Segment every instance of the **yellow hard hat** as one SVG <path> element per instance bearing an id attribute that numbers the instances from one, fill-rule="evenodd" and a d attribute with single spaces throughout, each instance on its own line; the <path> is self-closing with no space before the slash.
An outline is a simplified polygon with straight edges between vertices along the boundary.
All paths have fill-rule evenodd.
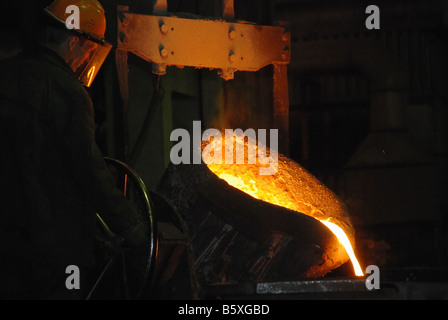
<path id="1" fill-rule="evenodd" d="M 91 85 L 112 47 L 112 45 L 106 41 L 104 37 L 106 28 L 106 21 L 105 12 L 100 3 L 96 0 L 56 0 L 44 10 L 51 16 L 65 25 L 68 18 L 70 18 L 73 13 L 71 6 L 76 6 L 79 11 L 79 29 L 72 29 L 72 30 L 85 37 L 87 41 L 91 41 L 97 44 L 96 49 L 90 53 L 90 56 L 83 65 L 73 70 L 80 83 L 88 87 Z"/>
<path id="2" fill-rule="evenodd" d="M 68 7 L 73 5 L 79 7 L 79 28 L 78 32 L 85 34 L 98 40 L 103 40 L 106 28 L 106 20 L 104 8 L 102 6 L 97 0 L 56 0 L 44 10 L 54 18 L 65 24 L 66 20 L 70 17 L 73 11 L 67 10 Z"/>

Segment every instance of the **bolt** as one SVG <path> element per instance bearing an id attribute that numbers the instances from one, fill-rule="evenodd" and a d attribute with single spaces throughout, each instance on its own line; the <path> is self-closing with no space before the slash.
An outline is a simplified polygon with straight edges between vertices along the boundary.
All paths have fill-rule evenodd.
<path id="1" fill-rule="evenodd" d="M 230 40 L 234 40 L 236 37 L 236 31 L 232 29 L 230 30 L 228 35 Z"/>
<path id="2" fill-rule="evenodd" d="M 162 22 L 162 24 L 160 26 L 160 30 L 162 34 L 166 34 L 167 33 L 169 29 L 167 25 Z"/>
<path id="3" fill-rule="evenodd" d="M 160 54 L 162 58 L 167 58 L 168 56 L 168 50 L 166 48 L 162 47 L 160 50 Z"/>
<path id="4" fill-rule="evenodd" d="M 165 75 L 166 73 L 166 65 L 162 64 L 161 65 L 157 64 L 152 64 L 152 70 L 153 74 L 160 75 Z"/>

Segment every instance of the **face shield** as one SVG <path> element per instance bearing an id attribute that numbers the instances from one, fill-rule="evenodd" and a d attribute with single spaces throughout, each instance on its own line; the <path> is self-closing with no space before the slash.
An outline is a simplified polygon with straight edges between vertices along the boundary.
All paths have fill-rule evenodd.
<path id="1" fill-rule="evenodd" d="M 81 22 L 81 28 L 67 30 L 81 39 L 80 44 L 77 49 L 76 56 L 70 64 L 71 68 L 82 85 L 90 87 L 112 47 L 113 46 L 104 39 L 100 38 L 99 34 L 104 34 L 104 30 L 100 30 L 103 26 L 105 30 L 105 17 L 100 13 L 100 17 L 96 14 L 99 12 L 96 5 L 93 9 L 88 6 L 81 6 L 80 8 L 84 9 L 81 16 L 85 18 Z M 45 11 L 50 17 L 62 24 L 65 25 L 66 14 L 65 13 L 65 7 L 63 6 L 60 8 L 46 8 Z M 92 21 L 96 22 L 97 29 L 92 28 Z"/>
<path id="2" fill-rule="evenodd" d="M 78 59 L 72 67 L 76 76 L 83 86 L 90 87 L 97 74 L 110 51 L 113 46 L 104 40 L 99 40 L 83 33 L 81 36 L 82 41 L 79 48 L 80 54 Z"/>

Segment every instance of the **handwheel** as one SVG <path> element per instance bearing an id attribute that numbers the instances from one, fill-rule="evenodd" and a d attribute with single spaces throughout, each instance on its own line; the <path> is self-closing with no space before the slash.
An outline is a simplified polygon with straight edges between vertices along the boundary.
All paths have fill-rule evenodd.
<path id="1" fill-rule="evenodd" d="M 117 186 L 123 192 L 127 199 L 133 202 L 136 206 L 138 214 L 143 218 L 148 230 L 149 242 L 137 248 L 125 248 L 117 241 L 114 232 L 107 225 L 98 213 L 97 215 L 97 235 L 96 258 L 98 267 L 92 275 L 91 286 L 86 299 L 142 299 L 147 295 L 152 279 L 157 253 L 157 233 L 154 212 L 154 206 L 144 183 L 137 173 L 125 163 L 112 158 L 104 157 L 105 161 L 116 180 Z"/>

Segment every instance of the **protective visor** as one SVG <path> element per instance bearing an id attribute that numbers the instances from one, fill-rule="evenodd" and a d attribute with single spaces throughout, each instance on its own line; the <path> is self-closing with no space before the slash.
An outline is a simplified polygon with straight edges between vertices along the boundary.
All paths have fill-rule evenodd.
<path id="1" fill-rule="evenodd" d="M 74 72 L 81 84 L 87 87 L 91 85 L 112 47 L 113 46 L 104 39 L 100 39 L 87 33 L 80 31 L 82 30 L 70 29 L 72 30 L 66 29 L 76 35 L 82 37 L 85 43 L 86 51 L 86 56 L 80 61 L 80 65 L 76 66 Z M 66 23 L 60 19 L 47 9 L 43 10 L 51 17 L 63 24 Z"/>
<path id="2" fill-rule="evenodd" d="M 86 50 L 86 56 L 84 61 L 81 61 L 81 64 L 74 70 L 75 74 L 83 86 L 90 87 L 92 83 L 113 46 L 104 40 L 99 40 L 92 37 L 86 34 L 82 33 L 81 35 L 84 39 L 84 46 Z"/>

